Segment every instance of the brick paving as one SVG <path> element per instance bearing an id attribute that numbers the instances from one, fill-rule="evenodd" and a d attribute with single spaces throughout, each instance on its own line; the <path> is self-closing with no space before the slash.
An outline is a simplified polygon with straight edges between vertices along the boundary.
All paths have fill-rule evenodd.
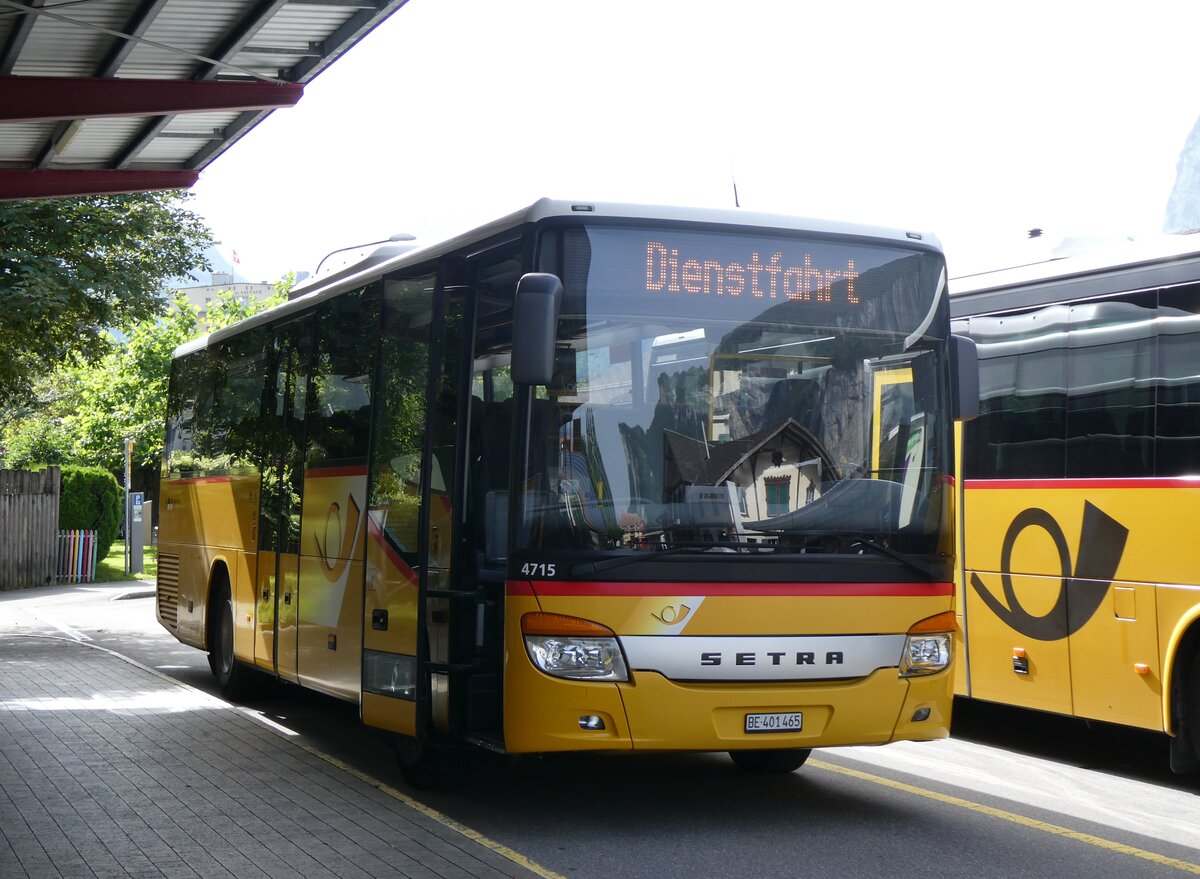
<path id="1" fill-rule="evenodd" d="M 444 879 L 531 877 L 539 874 L 257 722 L 226 703 L 102 650 L 58 637 L 0 636 L 0 878 L 28 877 L 202 877 L 383 879 L 389 877 Z"/>

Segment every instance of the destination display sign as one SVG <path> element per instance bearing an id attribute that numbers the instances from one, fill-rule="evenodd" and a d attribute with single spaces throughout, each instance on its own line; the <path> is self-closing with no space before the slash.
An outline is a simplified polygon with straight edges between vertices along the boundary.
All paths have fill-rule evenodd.
<path id="1" fill-rule="evenodd" d="M 832 302 L 835 284 L 847 305 L 859 305 L 854 285 L 859 276 L 853 257 L 846 257 L 842 263 L 827 267 L 815 262 L 812 252 L 804 252 L 798 263 L 786 262 L 783 251 L 756 248 L 747 243 L 748 259 L 726 261 L 703 252 L 686 252 L 657 240 L 648 240 L 645 249 L 645 288 L 647 292 L 686 293 L 707 296 L 749 296 L 760 299 Z"/>
<path id="2" fill-rule="evenodd" d="M 813 326 L 878 328 L 908 333 L 927 323 L 936 296 L 943 265 L 940 254 L 918 249 L 781 234 L 707 232 L 682 229 L 588 226 L 567 234 L 564 314 L 661 317 L 677 317 L 691 313 L 700 318 Z"/>

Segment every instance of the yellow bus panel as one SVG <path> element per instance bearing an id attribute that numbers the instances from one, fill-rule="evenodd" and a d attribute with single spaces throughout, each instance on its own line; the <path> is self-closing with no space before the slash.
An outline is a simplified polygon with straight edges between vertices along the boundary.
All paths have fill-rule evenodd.
<path id="1" fill-rule="evenodd" d="M 966 624 L 970 696 L 1158 730 L 1167 729 L 1169 713 L 1164 707 L 1169 653 L 1159 649 L 1169 642 L 1169 633 L 1159 631 L 1158 619 L 1177 620 L 1198 593 L 1180 586 L 1195 578 L 1195 562 L 1188 550 L 1187 524 L 1200 514 L 1200 486 L 1195 479 L 968 480 L 964 499 Z"/>

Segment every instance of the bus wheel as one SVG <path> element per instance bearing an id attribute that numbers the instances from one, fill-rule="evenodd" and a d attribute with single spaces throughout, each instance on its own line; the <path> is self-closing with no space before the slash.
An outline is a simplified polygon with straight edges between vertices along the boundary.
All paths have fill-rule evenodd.
<path id="1" fill-rule="evenodd" d="M 235 659 L 233 646 L 234 636 L 234 612 L 228 583 L 221 580 L 216 583 L 212 609 L 212 625 L 209 644 L 209 663 L 217 679 L 219 689 L 226 698 L 235 701 L 261 695 L 264 679 L 253 670 L 244 666 Z"/>
<path id="2" fill-rule="evenodd" d="M 781 750 L 746 750 L 730 751 L 729 755 L 738 769 L 747 772 L 765 774 L 783 774 L 792 772 L 800 768 L 806 761 L 811 753 L 811 749 L 783 749 Z"/>
<path id="3" fill-rule="evenodd" d="M 1191 658 L 1189 670 L 1186 680 L 1186 693 L 1184 697 L 1185 727 L 1188 730 L 1193 759 L 1191 768 L 1194 772 L 1200 762 L 1200 649 L 1197 649 Z"/>
<path id="4" fill-rule="evenodd" d="M 401 774 L 408 785 L 418 790 L 434 790 L 452 787 L 461 782 L 464 772 L 464 754 L 462 749 L 436 745 L 406 737 L 397 737 L 395 744 Z"/>

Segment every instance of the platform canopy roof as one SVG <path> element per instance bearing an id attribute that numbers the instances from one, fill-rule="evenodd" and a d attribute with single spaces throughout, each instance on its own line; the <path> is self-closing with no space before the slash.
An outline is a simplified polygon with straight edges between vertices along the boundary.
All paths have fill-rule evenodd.
<path id="1" fill-rule="evenodd" d="M 191 187 L 201 170 L 275 109 L 292 106 L 302 97 L 303 86 L 406 2 L 402 0 L 0 0 L 0 200 L 53 197 Z"/>

